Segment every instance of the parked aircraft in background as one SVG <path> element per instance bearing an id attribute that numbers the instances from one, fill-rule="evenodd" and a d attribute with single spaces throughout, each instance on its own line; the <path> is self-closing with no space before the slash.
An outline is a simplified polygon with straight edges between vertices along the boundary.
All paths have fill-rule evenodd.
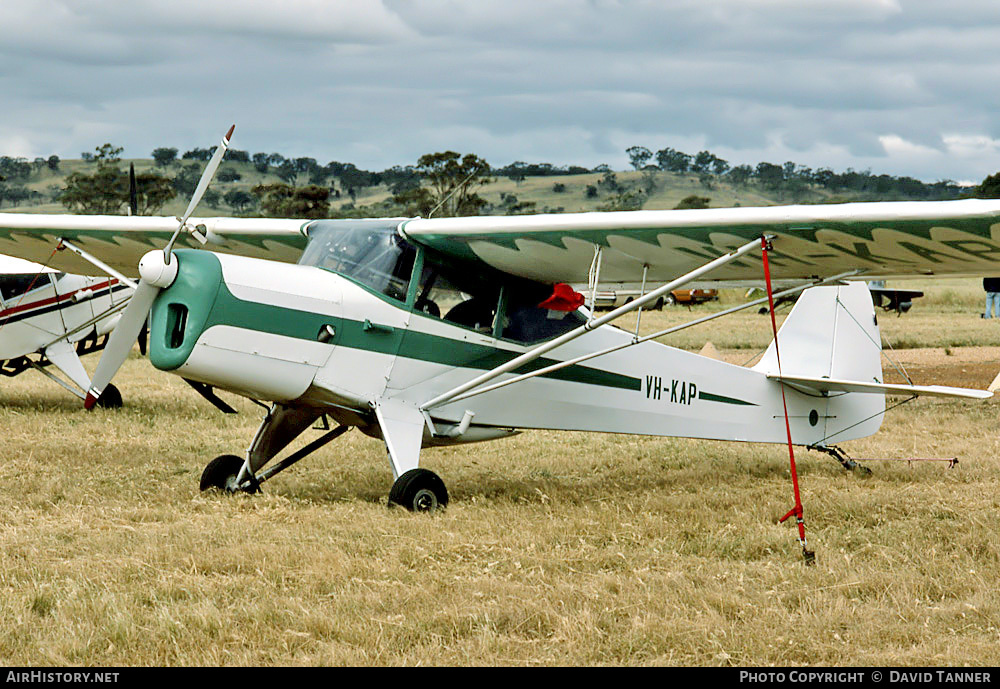
<path id="1" fill-rule="evenodd" d="M 82 399 L 90 386 L 90 378 L 79 359 L 81 355 L 100 350 L 117 321 L 133 289 L 115 278 L 93 277 L 63 273 L 14 257 L 0 256 L 0 375 L 11 377 L 29 370 L 37 370 Z M 108 399 L 101 402 L 103 406 L 116 407 L 122 404 L 120 393 L 112 386 Z M 50 366 L 60 371 L 64 377 L 60 377 L 49 370 Z"/>

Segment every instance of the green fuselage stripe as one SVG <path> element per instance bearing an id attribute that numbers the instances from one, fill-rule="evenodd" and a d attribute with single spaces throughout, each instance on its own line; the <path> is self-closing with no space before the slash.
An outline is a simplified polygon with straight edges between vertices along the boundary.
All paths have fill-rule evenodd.
<path id="1" fill-rule="evenodd" d="M 756 404 L 735 398 L 715 394 L 702 391 L 698 391 L 698 399 L 735 405 L 748 406 L 757 406 Z"/>
<path id="2" fill-rule="evenodd" d="M 410 329 L 405 330 L 375 323 L 362 322 L 262 303 L 242 300 L 234 296 L 223 282 L 202 331 L 216 325 L 225 325 L 312 341 L 316 340 L 321 328 L 331 324 L 337 333 L 330 344 L 456 367 L 489 370 L 505 363 L 523 353 L 421 332 Z M 578 365 L 573 365 L 541 375 L 546 378 L 637 391 L 642 390 L 639 378 Z M 554 359 L 540 358 L 518 369 L 518 373 L 531 372 L 559 362 Z"/>

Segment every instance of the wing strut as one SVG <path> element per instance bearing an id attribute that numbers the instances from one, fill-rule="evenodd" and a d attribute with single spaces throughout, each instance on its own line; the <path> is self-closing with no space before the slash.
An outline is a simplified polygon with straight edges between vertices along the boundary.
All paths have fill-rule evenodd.
<path id="1" fill-rule="evenodd" d="M 93 256 L 87 252 L 71 243 L 65 239 L 60 237 L 59 241 L 57 245 L 57 250 L 68 249 L 107 274 L 117 279 L 130 287 L 134 290 L 137 288 L 137 283 L 112 268 L 102 261 Z"/>
<path id="2" fill-rule="evenodd" d="M 459 395 L 537 359 L 547 352 L 580 337 L 597 328 L 657 299 L 661 296 L 684 285 L 717 268 L 736 260 L 758 246 L 760 240 L 756 239 L 666 284 L 631 302 L 611 311 L 602 317 L 593 319 L 581 326 L 559 337 L 544 343 L 505 363 L 473 379 L 426 402 L 418 408 L 424 412 L 449 402 Z"/>

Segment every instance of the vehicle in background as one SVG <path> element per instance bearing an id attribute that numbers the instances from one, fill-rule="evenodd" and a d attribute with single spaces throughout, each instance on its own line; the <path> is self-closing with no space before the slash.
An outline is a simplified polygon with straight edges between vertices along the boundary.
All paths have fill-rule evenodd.
<path id="1" fill-rule="evenodd" d="M 718 291 L 714 289 L 679 289 L 671 292 L 656 301 L 652 308 L 656 310 L 662 309 L 664 305 L 669 306 L 678 304 L 689 305 L 698 304 L 713 300 L 718 299 Z M 599 310 L 616 308 L 631 302 L 642 293 L 638 290 L 597 290 L 595 309 Z M 589 289 L 585 286 L 577 285 L 573 288 L 589 298 Z"/>

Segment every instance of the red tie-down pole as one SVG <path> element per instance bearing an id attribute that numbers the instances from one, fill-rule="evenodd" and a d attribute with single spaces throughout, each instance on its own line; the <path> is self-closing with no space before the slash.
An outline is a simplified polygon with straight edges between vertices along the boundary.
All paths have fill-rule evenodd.
<path id="1" fill-rule="evenodd" d="M 796 517 L 800 542 L 802 546 L 803 556 L 807 565 L 815 565 L 815 553 L 807 548 L 803 507 L 801 500 L 786 400 L 784 383 L 781 383 L 781 390 L 788 449 L 794 496 L 794 507 L 785 514 L 778 522 L 783 524 L 791 515 Z M 781 366 L 771 280 L 768 256 L 771 241 L 766 237 L 761 237 L 761 243 L 764 274 L 774 341 L 779 377 L 781 376 Z"/>

